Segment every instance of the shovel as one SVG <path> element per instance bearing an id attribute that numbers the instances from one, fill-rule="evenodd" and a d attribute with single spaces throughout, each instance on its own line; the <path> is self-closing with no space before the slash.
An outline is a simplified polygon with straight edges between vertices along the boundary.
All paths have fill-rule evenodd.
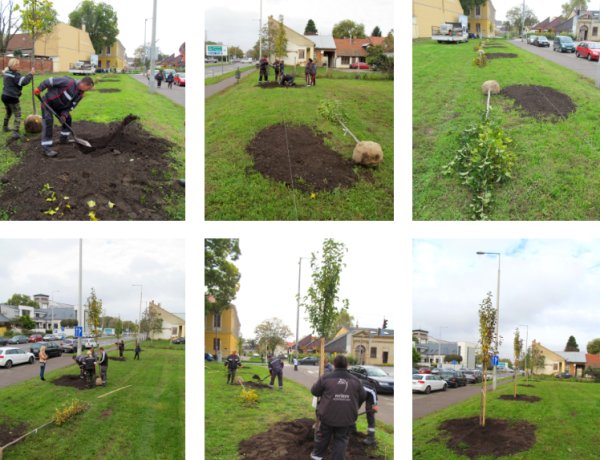
<path id="1" fill-rule="evenodd" d="M 61 123 L 64 126 L 72 133 L 74 141 L 79 144 L 88 148 L 92 148 L 92 145 L 86 140 L 77 137 L 74 131 L 71 126 L 63 122 L 58 114 L 47 104 L 42 100 L 40 96 L 37 96 L 41 104 L 53 114 Z"/>
<path id="2" fill-rule="evenodd" d="M 269 375 L 265 376 L 264 378 L 260 378 L 260 376 L 256 374 L 255 373 L 252 377 L 252 378 L 261 382 L 267 378 L 271 376 Z"/>

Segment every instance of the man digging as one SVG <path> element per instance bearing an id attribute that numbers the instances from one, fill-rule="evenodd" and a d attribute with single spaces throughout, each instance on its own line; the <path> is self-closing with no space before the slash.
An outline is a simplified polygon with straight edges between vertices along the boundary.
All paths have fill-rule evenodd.
<path id="1" fill-rule="evenodd" d="M 70 113 L 76 106 L 83 97 L 85 92 L 91 90 L 94 86 L 94 82 L 91 77 L 85 77 L 79 81 L 69 77 L 52 77 L 42 82 L 34 91 L 35 96 L 40 96 L 43 90 L 47 90 L 45 95 L 42 98 L 42 135 L 41 142 L 43 154 L 48 157 L 55 157 L 59 153 L 52 149 L 53 141 L 53 113 L 47 108 L 49 107 L 57 113 L 61 119 L 62 125 L 59 141 L 60 145 L 69 143 L 70 128 L 72 123 L 72 119 Z"/>
<path id="2" fill-rule="evenodd" d="M 231 354 L 227 358 L 224 364 L 228 368 L 227 379 L 227 384 L 235 385 L 235 375 L 238 367 L 241 367 L 241 361 L 237 353 L 234 349 Z"/>

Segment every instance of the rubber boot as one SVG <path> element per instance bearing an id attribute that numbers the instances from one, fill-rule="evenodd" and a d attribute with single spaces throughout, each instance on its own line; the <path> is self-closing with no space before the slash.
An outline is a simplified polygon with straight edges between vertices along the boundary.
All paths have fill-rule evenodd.
<path id="1" fill-rule="evenodd" d="M 376 444 L 375 433 L 374 431 L 369 431 L 368 434 L 367 439 L 366 437 L 363 441 L 363 444 L 368 445 L 372 445 Z"/>
<path id="2" fill-rule="evenodd" d="M 8 126 L 9 121 L 10 120 L 6 118 L 4 119 L 3 128 L 3 132 L 10 132 L 10 130 Z"/>
<path id="3" fill-rule="evenodd" d="M 57 152 L 49 147 L 50 146 L 44 146 L 43 149 L 43 155 L 50 158 L 55 157 L 58 155 L 58 152 Z"/>

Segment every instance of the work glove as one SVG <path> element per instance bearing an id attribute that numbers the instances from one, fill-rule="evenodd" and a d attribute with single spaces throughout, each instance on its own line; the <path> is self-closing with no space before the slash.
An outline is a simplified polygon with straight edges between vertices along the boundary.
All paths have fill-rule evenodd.
<path id="1" fill-rule="evenodd" d="M 39 87 L 37 88 L 35 88 L 34 93 L 37 97 L 38 96 L 41 94 L 41 91 Z"/>
<path id="2" fill-rule="evenodd" d="M 373 412 L 377 413 L 379 409 L 377 405 L 373 405 L 375 406 L 372 406 L 372 410 Z"/>

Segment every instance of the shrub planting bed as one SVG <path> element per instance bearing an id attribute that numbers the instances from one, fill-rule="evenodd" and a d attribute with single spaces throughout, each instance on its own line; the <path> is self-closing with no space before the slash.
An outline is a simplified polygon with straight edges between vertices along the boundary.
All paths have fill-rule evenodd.
<path id="1" fill-rule="evenodd" d="M 495 59 L 510 58 L 514 58 L 518 57 L 517 54 L 513 53 L 486 53 L 486 57 L 490 60 Z"/>
<path id="2" fill-rule="evenodd" d="M 24 422 L 18 423 L 12 423 L 8 420 L 4 419 L 3 423 L 0 423 L 0 448 L 6 445 L 22 436 L 26 434 L 28 425 Z"/>
<path id="3" fill-rule="evenodd" d="M 576 111 L 576 106 L 573 102 L 570 97 L 552 88 L 543 86 L 533 85 L 512 85 L 501 90 L 500 94 L 514 100 L 516 105 L 520 107 L 529 115 L 538 118 L 551 117 L 558 121 L 567 117 L 572 113 Z"/>
<path id="4" fill-rule="evenodd" d="M 519 401 L 528 402 L 532 403 L 540 401 L 542 399 L 540 397 L 528 395 L 523 395 L 517 394 L 516 398 L 512 395 L 502 395 L 498 398 L 502 400 L 513 401 Z"/>

